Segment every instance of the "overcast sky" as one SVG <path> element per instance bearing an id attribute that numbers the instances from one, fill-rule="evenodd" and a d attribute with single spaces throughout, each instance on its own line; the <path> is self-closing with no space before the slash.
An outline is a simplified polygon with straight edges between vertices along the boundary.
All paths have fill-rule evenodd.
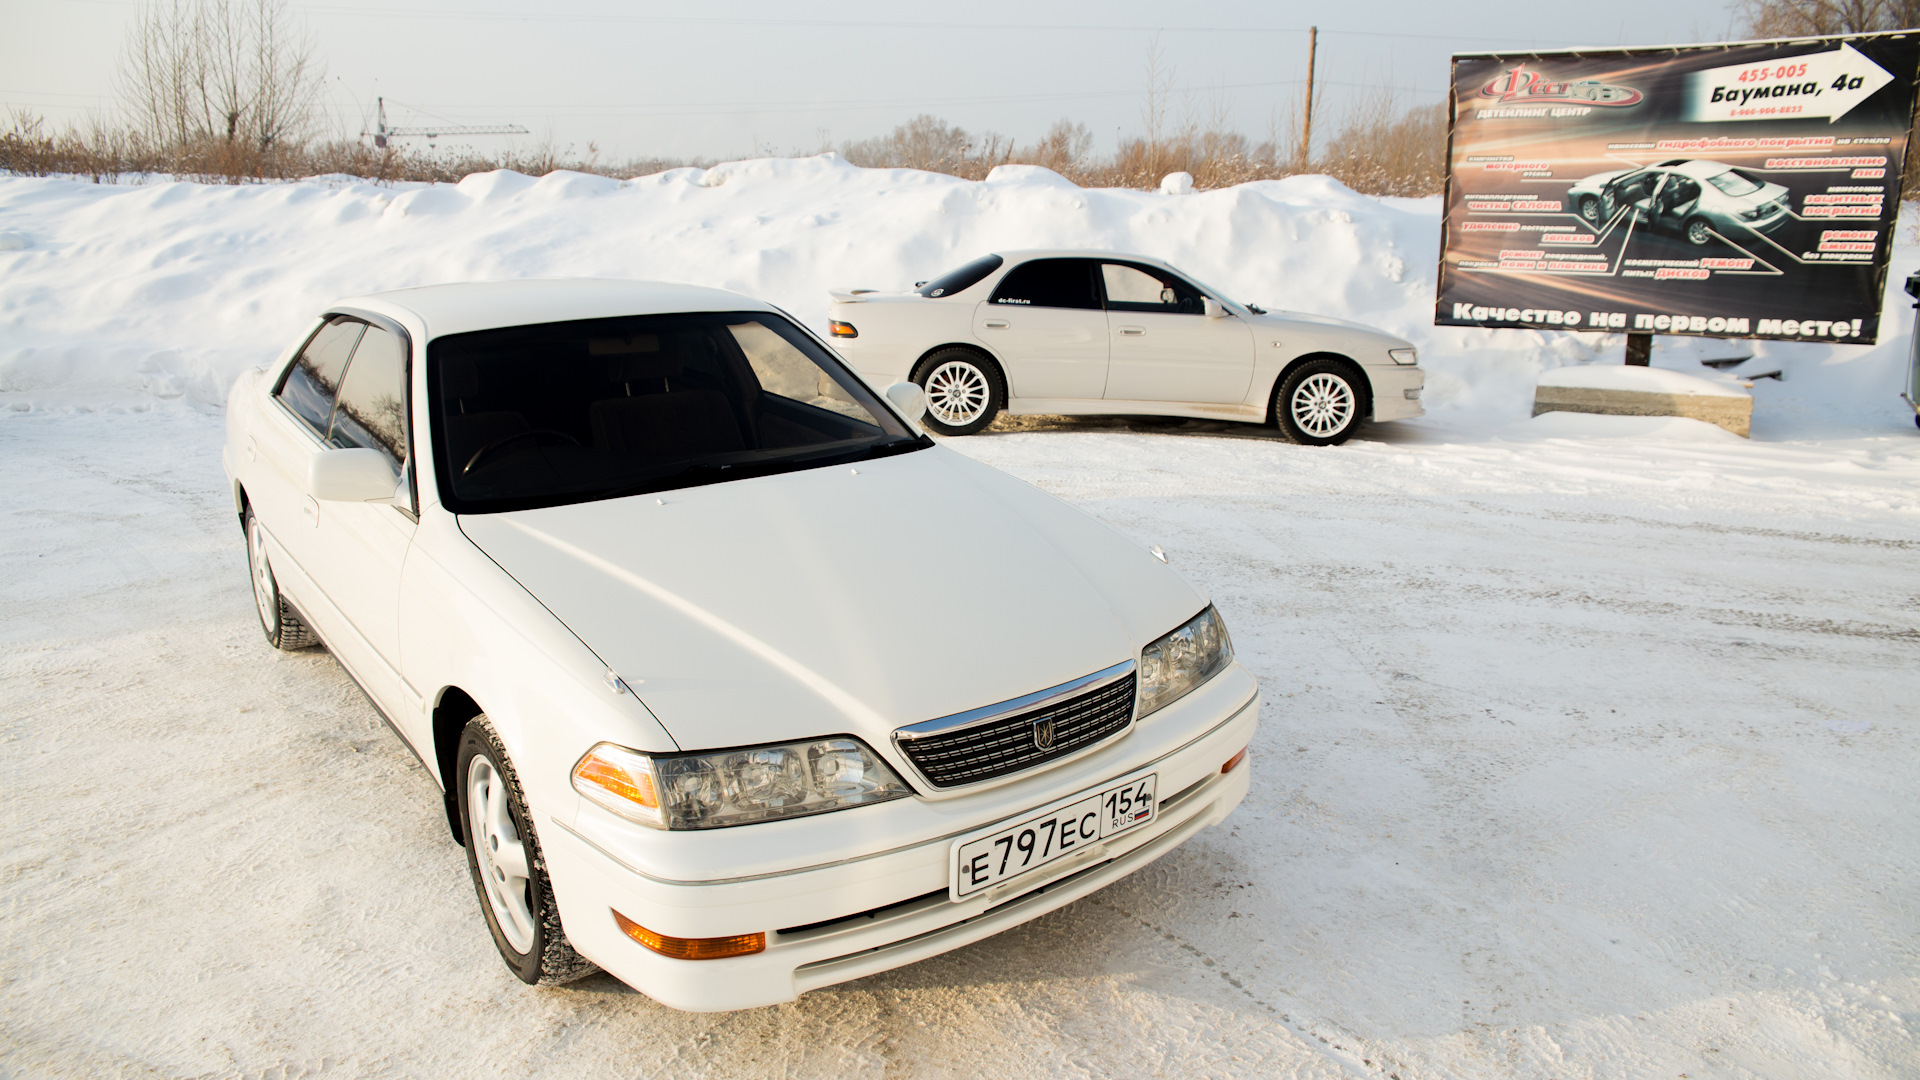
<path id="1" fill-rule="evenodd" d="M 582 155 L 596 142 L 604 160 L 646 156 L 733 158 L 760 152 L 801 152 L 886 132 L 919 112 L 1030 142 L 1061 117 L 1087 124 L 1105 154 L 1121 135 L 1142 132 L 1148 56 L 1156 41 L 1175 91 L 1172 107 L 1207 117 L 1223 111 L 1229 126 L 1260 140 L 1302 97 L 1309 24 L 1319 23 L 1317 129 L 1329 132 L 1356 96 L 1392 86 L 1405 104 L 1441 100 L 1455 50 L 1721 41 L 1732 26 L 1727 4 L 1713 0 L 1627 0 L 1574 4 L 1489 0 L 1474 4 L 1403 0 L 1375 5 L 1188 0 L 979 0 L 969 3 L 832 4 L 786 0 L 709 0 L 692 4 L 592 1 L 452 0 L 328 0 L 289 5 L 307 28 L 326 67 L 333 127 L 348 137 L 371 125 L 374 99 L 384 94 L 392 124 L 515 123 L 531 129 L 521 148 L 546 140 Z M 0 103 L 34 110 L 55 123 L 118 112 L 113 78 L 126 29 L 139 9 L 133 0 L 0 0 Z M 516 139 L 469 139 L 477 148 L 506 148 Z"/>

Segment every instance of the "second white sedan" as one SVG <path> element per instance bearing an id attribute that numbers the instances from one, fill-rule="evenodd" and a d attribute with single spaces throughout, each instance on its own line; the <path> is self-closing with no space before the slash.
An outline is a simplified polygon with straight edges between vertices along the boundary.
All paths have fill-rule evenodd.
<path id="1" fill-rule="evenodd" d="M 986 255 L 902 295 L 863 290 L 833 291 L 829 327 L 838 350 L 875 386 L 906 379 L 924 386 L 928 397 L 927 427 L 939 435 L 969 435 L 986 427 L 999 414 L 1150 414 L 1271 423 L 1295 442 L 1320 446 L 1342 443 L 1364 422 L 1419 417 L 1424 375 L 1411 343 L 1354 323 L 1296 312 L 1273 312 L 1239 303 L 1152 258 L 1107 252 L 1025 251 Z"/>

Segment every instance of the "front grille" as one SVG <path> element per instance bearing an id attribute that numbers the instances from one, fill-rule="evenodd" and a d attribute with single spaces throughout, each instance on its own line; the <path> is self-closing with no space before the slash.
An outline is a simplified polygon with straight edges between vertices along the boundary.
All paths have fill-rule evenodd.
<path id="1" fill-rule="evenodd" d="M 910 737 L 911 728 L 895 734 L 900 750 L 935 788 L 948 788 L 1004 777 L 1071 754 L 1123 731 L 1132 722 L 1136 675 L 1130 670 L 1121 679 L 1023 711 L 947 731 L 937 731 Z M 1041 750 L 1035 738 L 1035 725 L 1050 718 L 1054 723 L 1054 737 L 1049 747 Z"/>

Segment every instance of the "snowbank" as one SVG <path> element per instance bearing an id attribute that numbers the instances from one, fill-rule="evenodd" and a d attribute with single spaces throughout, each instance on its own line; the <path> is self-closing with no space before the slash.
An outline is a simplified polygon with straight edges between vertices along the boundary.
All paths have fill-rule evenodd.
<path id="1" fill-rule="evenodd" d="M 1188 194 L 1079 188 L 1043 168 L 1003 166 L 981 183 L 913 170 L 862 169 L 828 155 L 679 169 L 624 181 L 564 171 L 537 178 L 510 172 L 475 174 L 456 184 L 379 185 L 344 177 L 237 187 L 161 181 L 120 187 L 57 179 L 0 177 L 0 396 L 12 409 L 144 407 L 159 399 L 216 407 L 237 372 L 276 354 L 317 308 L 341 296 L 429 283 L 541 276 L 654 278 L 717 286 L 766 298 L 822 326 L 829 283 L 900 289 L 987 251 L 1017 247 L 1084 247 L 1158 255 L 1245 301 L 1355 320 L 1415 341 L 1430 375 L 1426 401 L 1435 422 L 1463 435 L 1526 418 L 1534 381 L 1544 370 L 1620 356 L 1621 338 L 1539 331 L 1433 327 L 1439 200 L 1364 197 L 1325 177 L 1305 176 Z M 1757 391 L 1756 434 L 1774 438 L 1911 432 L 1910 414 L 1896 396 L 1911 314 L 1904 297 L 1892 297 L 1880 346 L 1760 343 L 1758 357 L 1788 376 Z M 1655 365 L 1696 370 L 1694 342 L 1656 348 Z M 1902 242 L 1890 282 L 1920 266 L 1920 247 Z"/>

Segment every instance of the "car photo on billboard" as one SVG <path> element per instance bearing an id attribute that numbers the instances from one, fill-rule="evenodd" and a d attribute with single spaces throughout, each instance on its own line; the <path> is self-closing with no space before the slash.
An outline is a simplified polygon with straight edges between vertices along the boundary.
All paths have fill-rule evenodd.
<path id="1" fill-rule="evenodd" d="M 1585 177 L 1568 188 L 1569 199 L 1583 219 L 1596 228 L 1604 228 L 1624 209 L 1636 224 L 1680 234 L 1696 246 L 1708 245 L 1716 237 L 1742 236 L 1743 229 L 1767 233 L 1789 220 L 1788 189 L 1718 161 L 1674 159 L 1643 168 L 1610 171 Z"/>

